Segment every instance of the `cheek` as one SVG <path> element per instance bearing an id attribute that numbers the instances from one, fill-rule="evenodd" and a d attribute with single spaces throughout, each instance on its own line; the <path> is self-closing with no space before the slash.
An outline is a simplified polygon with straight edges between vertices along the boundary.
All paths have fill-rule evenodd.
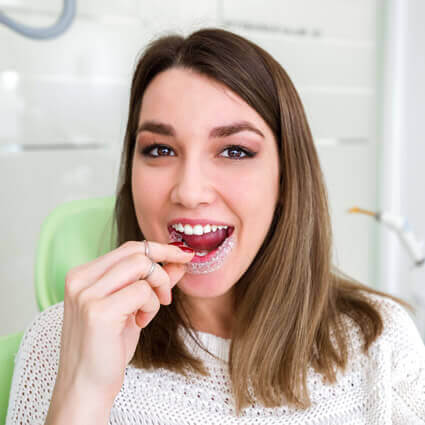
<path id="1" fill-rule="evenodd" d="M 132 192 L 136 216 L 140 229 L 146 239 L 161 241 L 161 229 L 157 229 L 159 213 L 163 208 L 167 192 L 166 179 L 162 179 L 152 174 L 151 170 L 146 167 L 134 167 L 132 173 Z"/>
<path id="2" fill-rule="evenodd" d="M 233 178 L 228 177 L 222 184 L 225 185 L 227 193 L 231 193 L 232 199 L 236 200 L 244 209 L 257 211 L 260 210 L 268 210 L 269 204 L 272 208 L 276 200 L 276 194 L 278 182 L 278 177 L 273 175 L 264 168 L 247 173 L 241 173 Z"/>
<path id="3" fill-rule="evenodd" d="M 256 247 L 261 244 L 265 237 L 271 224 L 276 205 L 278 186 L 278 174 L 269 169 L 263 168 L 254 173 L 246 174 L 244 178 L 241 178 L 232 190 L 234 203 L 243 224 L 242 228 L 249 231 L 244 233 L 244 237 L 252 247 Z"/>
<path id="4" fill-rule="evenodd" d="M 141 168 L 133 164 L 131 181 L 132 187 L 132 192 L 133 198 L 135 205 L 136 211 L 139 209 L 144 198 L 143 194 L 145 193 L 147 184 L 147 180 L 143 174 Z"/>
<path id="5" fill-rule="evenodd" d="M 152 211 L 153 215 L 157 210 L 157 204 L 161 202 L 163 197 L 162 192 L 165 190 L 163 180 L 157 175 L 152 174 L 147 167 L 141 167 L 137 165 L 133 167 L 132 174 L 132 193 L 137 215 L 139 218 L 142 214 L 146 217 L 150 216 Z"/>

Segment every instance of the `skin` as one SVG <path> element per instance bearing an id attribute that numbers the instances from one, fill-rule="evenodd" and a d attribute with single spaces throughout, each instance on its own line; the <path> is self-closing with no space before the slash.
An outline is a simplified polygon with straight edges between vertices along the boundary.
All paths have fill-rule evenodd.
<path id="1" fill-rule="evenodd" d="M 139 119 L 139 127 L 148 120 L 164 123 L 173 127 L 175 135 L 171 136 L 149 131 L 140 131 L 136 139 L 136 147 L 132 165 L 132 189 L 138 223 L 147 240 L 167 244 L 169 240 L 167 225 L 173 218 L 205 218 L 226 223 L 235 227 L 236 245 L 221 268 L 214 272 L 202 275 L 185 273 L 177 285 L 183 293 L 195 329 L 226 338 L 231 337 L 233 310 L 232 288 L 250 265 L 258 251 L 271 224 L 278 197 L 279 169 L 277 146 L 272 131 L 258 113 L 236 94 L 220 83 L 188 69 L 174 68 L 158 74 L 148 86 L 143 97 Z M 245 130 L 229 136 L 211 138 L 209 133 L 214 127 L 227 125 L 244 120 L 262 132 L 263 137 L 252 131 Z M 241 150 L 225 149 L 229 144 L 239 145 L 258 154 L 250 159 Z M 158 143 L 169 148 L 153 148 L 150 153 L 154 158 L 142 154 L 142 150 L 153 143 Z"/>

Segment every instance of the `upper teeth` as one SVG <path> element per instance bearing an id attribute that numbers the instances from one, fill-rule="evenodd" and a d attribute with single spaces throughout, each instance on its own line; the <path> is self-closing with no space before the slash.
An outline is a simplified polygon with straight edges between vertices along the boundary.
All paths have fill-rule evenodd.
<path id="1" fill-rule="evenodd" d="M 208 224 L 203 226 L 202 225 L 198 225 L 192 226 L 188 224 L 182 225 L 184 224 L 178 223 L 171 226 L 177 231 L 183 233 L 187 235 L 202 235 L 206 233 L 213 232 L 217 230 L 223 229 L 227 229 L 229 227 L 226 225 L 212 225 Z"/>

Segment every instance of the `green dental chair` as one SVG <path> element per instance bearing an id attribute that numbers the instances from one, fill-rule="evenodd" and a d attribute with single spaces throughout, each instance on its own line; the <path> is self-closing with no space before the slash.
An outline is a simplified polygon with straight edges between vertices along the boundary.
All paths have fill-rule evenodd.
<path id="1" fill-rule="evenodd" d="M 13 374 L 15 356 L 19 348 L 23 333 L 23 331 L 15 334 L 0 337 L 0 425 L 5 423 L 9 397 L 10 388 Z"/>
<path id="2" fill-rule="evenodd" d="M 64 297 L 64 285 L 67 272 L 74 267 L 92 260 L 113 249 L 113 241 L 116 233 L 112 226 L 112 217 L 115 199 L 111 197 L 94 199 L 71 201 L 58 206 L 45 220 L 42 225 L 37 250 L 35 266 L 35 293 L 39 310 L 43 311 L 48 307 L 62 301 Z"/>
<path id="3" fill-rule="evenodd" d="M 50 306 L 63 301 L 65 278 L 68 271 L 74 267 L 92 260 L 115 248 L 116 229 L 112 222 L 115 197 L 105 197 L 67 202 L 56 207 L 53 211 L 44 221 L 41 228 L 36 255 L 35 268 L 35 294 L 39 310 L 43 311 Z M 15 357 L 19 347 L 24 331 L 16 334 L 0 337 L 0 425 L 4 425 L 6 416 Z"/>

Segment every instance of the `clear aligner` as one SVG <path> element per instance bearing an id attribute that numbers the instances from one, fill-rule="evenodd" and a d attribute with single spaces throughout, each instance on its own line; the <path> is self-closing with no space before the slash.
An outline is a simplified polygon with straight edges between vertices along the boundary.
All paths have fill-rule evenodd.
<path id="1" fill-rule="evenodd" d="M 223 265 L 226 257 L 232 250 L 235 244 L 235 240 L 233 235 L 224 241 L 224 243 L 219 247 L 217 251 L 214 255 L 208 262 L 196 263 L 191 262 L 187 264 L 187 273 L 194 274 L 204 274 L 216 271 Z"/>
<path id="2" fill-rule="evenodd" d="M 219 269 L 223 264 L 226 257 L 230 252 L 233 248 L 235 244 L 235 240 L 233 234 L 228 238 L 227 238 L 214 255 L 208 262 L 196 263 L 187 263 L 187 273 L 194 274 L 205 274 L 213 272 Z M 170 242 L 182 241 L 182 236 L 176 232 L 172 232 L 170 236 Z"/>

